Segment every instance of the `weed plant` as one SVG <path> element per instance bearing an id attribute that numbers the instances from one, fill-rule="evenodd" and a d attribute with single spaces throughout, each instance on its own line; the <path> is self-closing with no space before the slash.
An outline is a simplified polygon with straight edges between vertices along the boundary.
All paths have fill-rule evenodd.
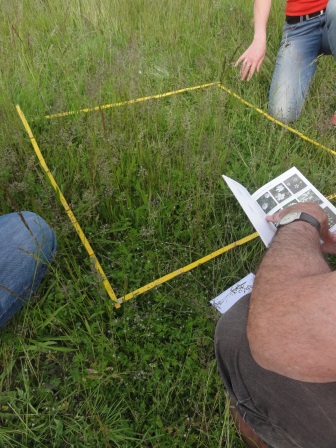
<path id="1" fill-rule="evenodd" d="M 28 119 L 46 161 L 94 249 L 118 297 L 159 278 L 251 233 L 252 227 L 220 177 L 224 173 L 238 180 L 252 191 L 295 164 L 326 195 L 335 192 L 334 177 L 335 157 L 272 123 L 215 86 L 162 99 L 48 120 L 43 115 L 128 100 L 219 80 L 248 101 L 266 110 L 268 89 L 281 32 L 284 2 L 274 3 L 269 24 L 268 54 L 260 74 L 247 83 L 241 83 L 232 64 L 252 39 L 252 7 L 249 1 L 177 0 L 162 2 L 151 0 L 85 0 L 69 1 L 14 0 L 2 3 L 0 36 L 2 52 L 0 85 L 1 157 L 0 179 L 22 210 L 31 210 L 43 216 L 57 230 L 58 256 L 43 284 L 28 306 L 1 330 L 0 407 L 0 447 L 243 447 L 229 419 L 227 395 L 217 373 L 212 340 L 218 315 L 209 305 L 209 300 L 249 272 L 255 271 L 264 248 L 257 239 L 124 304 L 118 312 L 113 308 L 89 262 L 88 257 L 37 160 L 13 105 L 19 103 Z M 327 127 L 328 117 L 334 110 L 332 59 L 322 58 L 305 109 L 295 128 L 329 147 L 335 148 L 335 133 Z M 1 213 L 11 212 L 14 207 L 0 188 Z"/>

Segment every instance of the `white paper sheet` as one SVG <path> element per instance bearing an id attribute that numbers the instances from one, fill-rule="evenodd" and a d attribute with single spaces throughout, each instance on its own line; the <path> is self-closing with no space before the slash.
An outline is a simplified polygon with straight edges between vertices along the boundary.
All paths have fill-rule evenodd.
<path id="1" fill-rule="evenodd" d="M 219 312 L 223 314 L 229 310 L 236 302 L 244 296 L 252 291 L 255 276 L 252 272 L 238 282 L 223 292 L 215 298 L 210 301 L 210 302 Z"/>

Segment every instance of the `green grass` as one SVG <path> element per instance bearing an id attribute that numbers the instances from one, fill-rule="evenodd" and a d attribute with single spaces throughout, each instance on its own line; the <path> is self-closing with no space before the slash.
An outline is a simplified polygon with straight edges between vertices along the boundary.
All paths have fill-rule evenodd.
<path id="1" fill-rule="evenodd" d="M 227 396 L 216 370 L 212 338 L 218 315 L 209 305 L 209 300 L 251 271 L 255 271 L 264 248 L 257 239 L 124 304 L 120 310 L 114 310 L 90 264 L 87 255 L 36 158 L 14 107 L 18 102 L 27 117 L 44 157 L 95 251 L 118 297 L 252 233 L 253 229 L 220 177 L 224 173 L 237 179 L 252 191 L 295 164 L 324 195 L 335 193 L 334 178 L 335 157 L 270 122 L 216 87 L 118 108 L 50 120 L 41 118 L 47 114 L 128 100 L 219 80 L 223 65 L 222 83 L 250 102 L 266 110 L 269 84 L 282 26 L 282 5 L 273 5 L 267 57 L 260 74 L 249 83 L 240 83 L 233 63 L 252 37 L 252 8 L 250 2 L 173 0 L 169 2 L 138 0 L 14 1 L 5 2 L 0 12 L 2 58 L 0 84 L 0 154 L 2 158 L 0 178 L 20 208 L 41 214 L 57 230 L 58 256 L 41 288 L 26 308 L 1 330 L 0 392 L 0 446 L 9 447 L 137 447 L 243 447 L 229 420 Z M 327 127 L 328 117 L 335 109 L 333 93 L 333 60 L 322 59 L 305 108 L 295 128 L 327 146 L 335 149 L 335 133 Z M 0 189 L 1 214 L 13 209 L 4 191 Z"/>

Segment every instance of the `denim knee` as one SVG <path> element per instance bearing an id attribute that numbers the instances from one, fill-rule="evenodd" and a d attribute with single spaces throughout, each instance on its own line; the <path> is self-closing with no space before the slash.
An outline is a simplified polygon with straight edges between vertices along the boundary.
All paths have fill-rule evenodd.
<path id="1" fill-rule="evenodd" d="M 28 211 L 23 211 L 25 212 L 21 212 L 24 222 L 27 226 L 32 235 L 36 240 L 37 245 L 36 250 L 40 252 L 41 260 L 45 262 L 50 262 L 53 260 L 56 250 L 56 239 L 54 231 L 51 228 L 45 221 L 45 220 L 36 214 Z"/>
<path id="2" fill-rule="evenodd" d="M 44 220 L 33 212 L 22 212 L 20 213 L 13 213 L 0 216 L 0 251 L 1 255 L 0 262 L 0 327 L 4 325 L 29 299 L 36 290 L 46 273 L 48 268 L 54 257 L 56 250 L 56 238 L 54 232 Z"/>
<path id="3" fill-rule="evenodd" d="M 282 107 L 278 107 L 270 102 L 269 105 L 269 113 L 272 117 L 281 122 L 285 124 L 289 124 L 297 120 L 299 117 L 301 111 L 297 111 L 297 110 L 293 108 L 288 108 L 286 111 L 286 109 Z"/>

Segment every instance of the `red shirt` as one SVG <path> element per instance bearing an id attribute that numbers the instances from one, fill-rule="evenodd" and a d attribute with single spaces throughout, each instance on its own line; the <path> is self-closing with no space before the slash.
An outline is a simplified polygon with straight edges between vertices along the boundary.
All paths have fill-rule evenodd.
<path id="1" fill-rule="evenodd" d="M 285 12 L 286 16 L 300 16 L 313 13 L 321 10 L 326 8 L 328 0 L 287 0 Z"/>

